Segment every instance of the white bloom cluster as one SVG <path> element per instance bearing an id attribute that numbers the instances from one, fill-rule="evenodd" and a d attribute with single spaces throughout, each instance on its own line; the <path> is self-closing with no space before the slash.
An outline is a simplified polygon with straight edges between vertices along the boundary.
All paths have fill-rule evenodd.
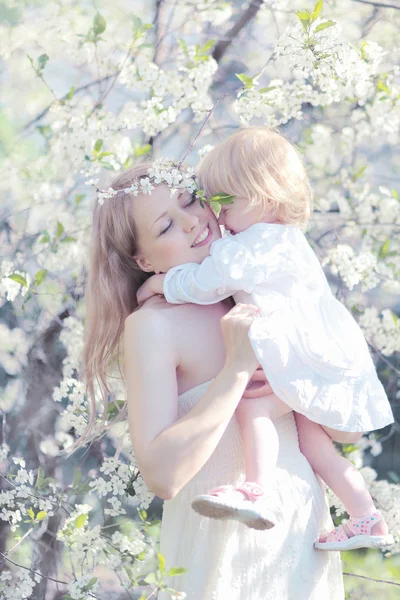
<path id="1" fill-rule="evenodd" d="M 0 350 L 0 363 L 5 371 L 10 375 L 14 376 L 19 374 L 26 361 L 27 352 L 29 347 L 29 343 L 23 330 L 19 328 L 10 329 L 4 324 L 0 322 L 0 338 L 2 342 Z"/>
<path id="2" fill-rule="evenodd" d="M 361 283 L 363 292 L 373 288 L 379 283 L 379 279 L 376 273 L 377 258 L 372 252 L 362 252 L 357 255 L 353 249 L 348 245 L 344 244 L 340 244 L 328 251 L 323 263 L 324 265 L 329 264 L 331 268 L 332 273 L 341 277 L 347 287 L 351 290 L 355 286 Z"/>
<path id="3" fill-rule="evenodd" d="M 92 600 L 94 594 L 99 588 L 99 582 L 96 577 L 93 576 L 93 573 L 87 573 L 78 578 L 70 585 L 69 590 L 69 596 L 74 600 Z"/>
<path id="4" fill-rule="evenodd" d="M 400 352 L 400 322 L 397 316 L 391 311 L 387 309 L 382 311 L 380 316 L 376 307 L 371 307 L 366 309 L 359 319 L 359 323 L 364 332 L 366 339 L 385 355 L 389 356 L 396 352 Z"/>
<path id="5" fill-rule="evenodd" d="M 239 116 L 242 123 L 246 124 L 253 118 L 262 118 L 265 124 L 272 128 L 286 123 L 291 119 L 302 119 L 302 105 L 305 97 L 311 97 L 312 93 L 312 89 L 310 85 L 299 80 L 295 80 L 290 82 L 277 79 L 272 79 L 266 87 L 258 89 L 259 82 L 255 80 L 254 85 L 251 89 L 241 89 L 238 93 L 237 99 L 235 105 L 235 110 Z"/>
<path id="6" fill-rule="evenodd" d="M 30 285 L 31 281 L 30 275 L 15 268 L 11 262 L 7 260 L 3 260 L 0 266 L 0 298 L 13 302 L 20 293 L 24 298 L 29 288 L 9 278 L 10 275 L 15 274 L 21 275 L 27 282 L 28 286 Z"/>
<path id="7" fill-rule="evenodd" d="M 197 191 L 194 168 L 190 167 L 181 167 L 172 161 L 161 158 L 153 162 L 152 166 L 148 170 L 148 177 L 144 177 L 133 180 L 129 187 L 119 190 L 115 190 L 110 187 L 106 190 L 98 190 L 98 202 L 101 206 L 105 200 L 116 196 L 121 193 L 136 195 L 140 194 L 146 194 L 150 195 L 156 185 L 165 185 L 171 188 L 171 193 L 175 193 L 179 189 L 185 189 L 191 193 Z"/>
<path id="8" fill-rule="evenodd" d="M 36 585 L 42 578 L 37 574 L 34 575 L 25 569 L 17 568 L 12 575 L 10 571 L 6 569 L 0 573 L 0 595 L 3 600 L 26 600 L 32 597 L 33 592 Z"/>
<path id="9" fill-rule="evenodd" d="M 138 530 L 134 531 L 134 537 L 132 536 L 128 537 L 120 532 L 115 532 L 112 536 L 111 540 L 113 545 L 117 547 L 122 553 L 126 553 L 130 554 L 134 556 L 143 552 L 146 548 L 146 541 L 143 533 Z"/>
<path id="10" fill-rule="evenodd" d="M 100 470 L 107 478 L 101 477 L 94 477 L 89 485 L 96 494 L 101 497 L 105 497 L 109 494 L 113 494 L 114 496 L 125 495 L 129 485 L 133 485 L 135 495 L 139 500 L 141 508 L 146 509 L 149 505 L 154 496 L 146 487 L 141 476 L 138 472 L 134 456 L 130 454 L 128 465 L 117 458 L 106 457 L 104 460 Z M 120 503 L 117 499 L 112 498 L 107 500 L 112 504 L 113 509 L 105 509 L 105 512 L 111 516 L 118 516 L 114 513 L 122 514 L 125 512 Z M 136 479 L 132 484 L 133 479 Z"/>
<path id="11" fill-rule="evenodd" d="M 206 53 L 199 55 L 199 49 L 195 46 L 187 46 L 184 53 L 179 54 L 177 67 L 173 70 L 164 70 L 143 53 L 133 63 L 124 65 L 120 75 L 120 81 L 133 90 L 148 94 L 151 89 L 151 97 L 137 102 L 129 102 L 125 104 L 120 116 L 120 123 L 130 129 L 139 127 L 148 135 L 154 136 L 167 128 L 169 124 L 173 123 L 184 109 L 191 108 L 196 121 L 200 120 L 211 107 L 212 102 L 208 92 L 214 75 L 218 67 L 216 61 Z"/>
<path id="12" fill-rule="evenodd" d="M 0 410 L 5 413 L 15 409 L 23 403 L 24 397 L 24 389 L 23 380 L 19 378 L 13 378 L 8 381 L 6 386 L 0 390 Z"/>

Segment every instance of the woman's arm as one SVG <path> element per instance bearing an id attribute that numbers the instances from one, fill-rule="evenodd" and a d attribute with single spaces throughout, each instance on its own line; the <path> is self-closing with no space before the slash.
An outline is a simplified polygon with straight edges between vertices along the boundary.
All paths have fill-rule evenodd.
<path id="1" fill-rule="evenodd" d="M 258 310 L 251 306 L 237 305 L 221 322 L 227 353 L 225 365 L 193 409 L 177 421 L 177 408 L 178 396 L 176 371 L 179 361 L 174 343 L 174 333 L 169 321 L 162 315 L 153 312 L 150 319 L 146 310 L 133 313 L 126 321 L 124 338 L 125 350 L 125 366 L 128 389 L 128 418 L 133 447 L 142 475 L 149 489 L 163 499 L 172 498 L 189 482 L 211 456 L 232 416 L 251 376 L 258 364 L 248 339 L 248 330 Z"/>

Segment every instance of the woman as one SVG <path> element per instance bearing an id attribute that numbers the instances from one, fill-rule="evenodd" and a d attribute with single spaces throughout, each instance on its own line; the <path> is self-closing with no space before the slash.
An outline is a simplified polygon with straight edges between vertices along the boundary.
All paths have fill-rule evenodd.
<path id="1" fill-rule="evenodd" d="M 258 364 L 248 341 L 248 330 L 256 312 L 255 307 L 244 305 L 233 306 L 228 301 L 210 306 L 168 305 L 163 298 L 152 298 L 136 311 L 136 290 L 149 274 L 166 270 L 183 262 L 201 262 L 208 254 L 210 244 L 221 235 L 216 219 L 207 205 L 204 209 L 188 192 L 171 194 L 167 185 L 157 185 L 151 195 L 122 193 L 107 200 L 95 210 L 91 261 L 87 294 L 87 332 L 85 362 L 90 391 L 95 376 L 106 385 L 105 367 L 116 353 L 123 333 L 124 347 L 124 365 L 128 394 L 128 418 L 134 451 L 143 477 L 150 490 L 165 500 L 162 522 L 160 551 L 165 556 L 167 567 L 185 567 L 188 573 L 169 580 L 170 586 L 187 594 L 188 600 L 343 600 L 344 596 L 339 553 L 318 553 L 312 546 L 319 531 L 332 525 L 323 493 L 308 463 L 300 452 L 293 413 L 277 416 L 276 426 L 281 439 L 276 481 L 271 488 L 271 504 L 286 517 L 269 532 L 252 530 L 235 521 L 214 521 L 198 516 L 190 506 L 193 497 L 219 484 L 243 482 L 244 463 L 241 439 L 234 413 L 236 409 L 246 410 L 245 400 L 240 400 Z M 143 164 L 117 177 L 110 186 L 117 191 L 127 189 L 134 178 L 146 177 L 149 164 Z M 167 593 L 162 593 L 159 600 L 169 597 Z"/>

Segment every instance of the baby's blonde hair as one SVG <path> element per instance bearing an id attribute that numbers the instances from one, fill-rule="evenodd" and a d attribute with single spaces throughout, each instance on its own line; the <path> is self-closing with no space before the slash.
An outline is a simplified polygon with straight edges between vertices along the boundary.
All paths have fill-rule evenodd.
<path id="1" fill-rule="evenodd" d="M 205 156 L 201 163 L 198 171 L 199 183 L 209 197 L 220 192 L 249 199 L 249 206 L 260 205 L 260 219 L 262 211 L 272 212 L 277 222 L 294 225 L 304 229 L 307 225 L 312 211 L 313 195 L 309 179 L 301 157 L 295 146 L 276 130 L 261 126 L 251 126 L 241 128 L 226 140 L 218 145 Z"/>

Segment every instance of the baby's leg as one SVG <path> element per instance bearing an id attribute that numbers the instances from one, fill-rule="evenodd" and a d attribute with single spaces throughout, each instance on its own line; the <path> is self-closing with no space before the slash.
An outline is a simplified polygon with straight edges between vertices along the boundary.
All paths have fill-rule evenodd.
<path id="1" fill-rule="evenodd" d="M 272 470 L 276 465 L 279 448 L 278 436 L 273 421 L 292 410 L 274 394 L 257 398 L 242 398 L 236 410 L 236 417 L 240 428 L 243 441 L 246 472 L 246 480 L 257 483 L 264 488 L 268 487 Z"/>
<path id="2" fill-rule="evenodd" d="M 337 452 L 330 437 L 323 427 L 302 415 L 295 413 L 301 451 L 307 459 L 315 472 L 320 476 L 342 502 L 349 514 L 354 517 L 362 517 L 376 510 L 364 479 L 359 471 L 351 463 Z M 385 521 L 379 521 L 372 529 L 373 535 L 385 535 L 389 532 Z"/>
<path id="3" fill-rule="evenodd" d="M 320 425 L 333 441 L 344 444 L 350 444 L 358 442 L 362 438 L 362 433 L 358 432 L 351 432 L 339 431 L 326 426 Z"/>

